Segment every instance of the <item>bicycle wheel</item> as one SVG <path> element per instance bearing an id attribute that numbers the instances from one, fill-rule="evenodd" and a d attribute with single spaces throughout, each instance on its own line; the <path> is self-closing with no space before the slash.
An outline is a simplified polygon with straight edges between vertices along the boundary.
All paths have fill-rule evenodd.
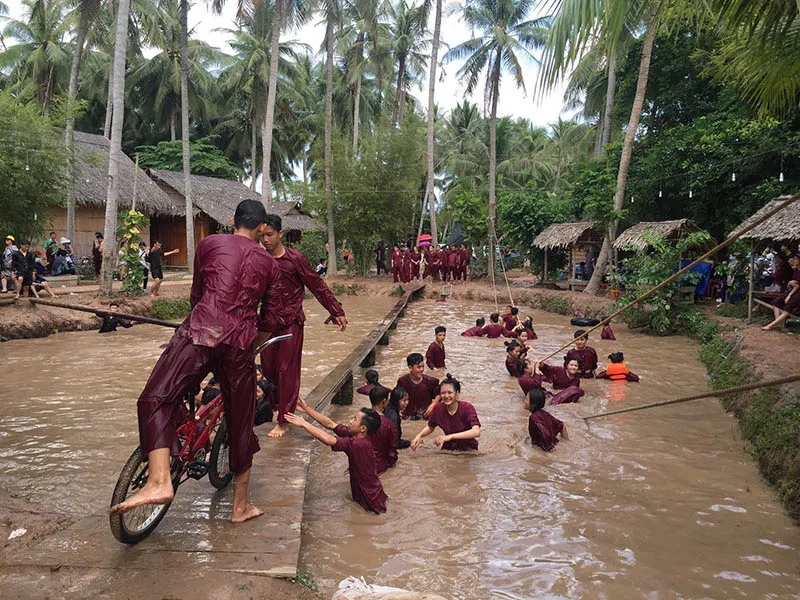
<path id="1" fill-rule="evenodd" d="M 233 474 L 230 469 L 229 454 L 229 440 L 224 419 L 220 424 L 211 451 L 208 473 L 209 480 L 215 488 L 220 489 L 227 487 L 233 478 Z"/>
<path id="2" fill-rule="evenodd" d="M 122 543 L 129 544 L 135 544 L 143 540 L 153 532 L 163 518 L 170 507 L 170 503 L 161 505 L 142 505 L 122 514 L 110 514 L 110 527 L 115 538 Z M 149 463 L 144 461 L 139 446 L 132 454 L 122 469 L 113 493 L 111 503 L 112 507 L 128 498 L 144 486 L 146 482 L 149 470 Z M 179 463 L 176 458 L 171 457 L 171 471 L 173 479 L 173 487 L 176 491 L 180 472 Z"/>

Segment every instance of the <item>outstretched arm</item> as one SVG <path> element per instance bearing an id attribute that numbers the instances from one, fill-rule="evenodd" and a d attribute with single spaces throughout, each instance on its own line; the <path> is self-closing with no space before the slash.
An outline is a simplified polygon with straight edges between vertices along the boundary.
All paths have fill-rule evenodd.
<path id="1" fill-rule="evenodd" d="M 422 438 L 428 436 L 435 430 L 427 424 L 413 439 L 410 446 L 412 450 L 416 450 L 423 442 Z"/>
<path id="2" fill-rule="evenodd" d="M 325 428 L 332 430 L 337 426 L 337 423 L 325 415 L 311 408 L 304 402 L 302 398 L 298 397 L 297 405 L 296 408 L 297 412 L 304 413 L 306 414 Z"/>
<path id="3" fill-rule="evenodd" d="M 341 330 L 345 329 L 347 322 L 343 308 L 327 285 L 312 268 L 307 258 L 301 254 L 294 262 L 299 276 L 302 282 L 315 297 L 318 301 L 329 313 Z"/>
<path id="4" fill-rule="evenodd" d="M 337 438 L 325 431 L 307 422 L 301 416 L 291 413 L 287 413 L 285 417 L 287 421 L 295 425 L 304 429 L 315 438 L 321 442 L 329 446 L 333 446 L 336 444 Z"/>
<path id="5" fill-rule="evenodd" d="M 449 441 L 454 440 L 464 440 L 478 438 L 480 435 L 480 426 L 474 425 L 469 430 L 452 434 L 439 436 L 435 440 L 436 446 L 440 446 Z"/>

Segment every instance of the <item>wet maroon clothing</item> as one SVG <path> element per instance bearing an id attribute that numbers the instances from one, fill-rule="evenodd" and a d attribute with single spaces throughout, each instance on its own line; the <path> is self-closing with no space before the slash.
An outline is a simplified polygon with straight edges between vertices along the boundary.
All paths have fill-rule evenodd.
<path id="1" fill-rule="evenodd" d="M 531 439 L 532 445 L 538 446 L 545 451 L 550 451 L 556 446 L 559 440 L 558 436 L 563 430 L 563 422 L 553 416 L 549 413 L 543 410 L 538 410 L 530 415 L 529 420 L 528 429 Z"/>
<path id="2" fill-rule="evenodd" d="M 484 335 L 483 331 L 483 327 L 479 326 L 475 326 L 468 329 L 461 333 L 461 336 L 468 337 L 480 337 Z"/>
<path id="3" fill-rule="evenodd" d="M 441 252 L 437 251 L 430 253 L 430 261 L 431 275 L 434 280 L 438 278 L 440 273 L 441 261 Z"/>
<path id="4" fill-rule="evenodd" d="M 367 384 L 357 388 L 356 392 L 359 394 L 369 396 L 371 390 L 376 386 L 372 384 Z M 390 392 L 391 390 L 379 384 L 379 387 L 383 387 L 385 389 Z"/>
<path id="5" fill-rule="evenodd" d="M 506 357 L 505 365 L 509 373 L 513 377 L 518 378 L 522 376 L 524 372 L 526 365 L 525 359 L 512 357 L 509 353 Z"/>
<path id="6" fill-rule="evenodd" d="M 562 367 L 554 366 L 544 363 L 540 363 L 539 368 L 543 376 L 552 383 L 554 389 L 564 389 L 571 386 L 575 386 L 580 387 L 580 377 L 576 376 L 571 378 L 567 373 L 566 369 Z"/>
<path id="7" fill-rule="evenodd" d="M 787 286 L 786 292 L 775 300 L 773 304 L 776 307 L 781 310 L 796 314 L 796 313 L 800 312 L 800 289 Z M 794 271 L 791 281 L 795 281 L 800 282 L 800 271 Z"/>
<path id="8" fill-rule="evenodd" d="M 469 403 L 460 400 L 455 414 L 450 415 L 447 410 L 447 406 L 442 402 L 437 403 L 428 419 L 428 426 L 432 428 L 440 427 L 446 435 L 468 431 L 475 426 L 481 427 L 475 408 Z M 460 451 L 478 449 L 478 440 L 473 438 L 466 440 L 452 440 L 444 443 L 441 449 Z"/>
<path id="9" fill-rule="evenodd" d="M 617 340 L 610 326 L 606 325 L 601 332 L 601 339 L 606 340 Z"/>
<path id="10" fill-rule="evenodd" d="M 190 299 L 192 311 L 174 335 L 156 364 L 137 403 L 140 440 L 143 454 L 161 448 L 169 448 L 174 456 L 179 450 L 176 429 L 186 417 L 186 411 L 182 399 L 185 392 L 196 386 L 212 371 L 220 383 L 230 441 L 230 468 L 235 473 L 245 472 L 252 464 L 252 455 L 260 449 L 253 428 L 255 401 L 255 369 L 250 347 L 262 325 L 257 314 L 258 303 L 262 302 L 262 317 L 274 322 L 277 303 L 274 293 L 279 274 L 277 264 L 256 241 L 237 235 L 217 234 L 205 238 L 198 245 L 195 256 L 194 277 Z"/>
<path id="11" fill-rule="evenodd" d="M 402 283 L 408 283 L 411 278 L 411 255 L 410 251 L 406 249 L 402 255 L 402 260 L 400 278 Z"/>
<path id="12" fill-rule="evenodd" d="M 440 346 L 435 340 L 429 346 L 426 352 L 426 364 L 429 369 L 441 369 L 445 368 L 445 362 L 446 354 L 444 345 Z"/>
<path id="13" fill-rule="evenodd" d="M 397 463 L 398 436 L 395 424 L 387 417 L 381 414 L 381 424 L 377 432 L 368 435 L 367 439 L 372 443 L 375 454 L 377 475 L 379 475 L 386 471 L 389 467 L 393 467 Z M 347 425 L 337 424 L 333 431 L 336 436 L 341 437 L 352 437 L 352 433 Z"/>
<path id="14" fill-rule="evenodd" d="M 585 392 L 583 389 L 577 386 L 569 386 L 552 396 L 550 403 L 552 406 L 567 403 L 575 403 L 579 402 L 580 398 L 584 396 Z"/>
<path id="15" fill-rule="evenodd" d="M 502 314 L 500 318 L 506 330 L 510 331 L 514 329 L 518 323 L 518 320 L 516 316 L 511 314 Z"/>
<path id="16" fill-rule="evenodd" d="M 344 452 L 348 458 L 351 492 L 353 500 L 369 511 L 380 513 L 386 512 L 386 504 L 387 498 L 377 474 L 375 451 L 372 443 L 368 438 L 339 437 L 331 450 Z"/>
<path id="17" fill-rule="evenodd" d="M 439 380 L 423 373 L 421 382 L 417 383 L 412 381 L 410 374 L 406 374 L 398 379 L 397 385 L 405 389 L 409 397 L 409 403 L 403 415 L 410 417 L 422 417 L 425 411 L 433 400 L 439 393 Z"/>
<path id="18" fill-rule="evenodd" d="M 486 337 L 491 338 L 508 337 L 512 337 L 511 333 L 505 329 L 504 325 L 497 323 L 491 323 L 488 325 L 484 326 L 482 335 L 486 335 Z"/>
<path id="19" fill-rule="evenodd" d="M 544 378 L 542 375 L 534 375 L 532 376 L 522 376 L 518 378 L 518 382 L 524 394 L 526 395 L 533 389 L 539 389 L 543 391 L 546 391 L 543 386 Z"/>
<path id="20" fill-rule="evenodd" d="M 414 278 L 419 278 L 420 274 L 421 254 L 417 252 L 412 252 L 410 256 L 411 264 L 411 276 Z"/>
<path id="21" fill-rule="evenodd" d="M 596 351 L 592 347 L 586 346 L 582 351 L 575 348 L 569 350 L 566 355 L 565 360 L 565 367 L 569 360 L 577 359 L 580 361 L 581 367 L 578 373 L 581 378 L 593 378 L 594 376 L 593 371 L 597 369 L 598 359 Z"/>
<path id="22" fill-rule="evenodd" d="M 402 256 L 400 252 L 393 250 L 391 256 L 391 271 L 393 278 L 393 283 L 398 283 L 402 265 Z"/>
<path id="23" fill-rule="evenodd" d="M 285 248 L 284 255 L 275 259 L 280 270 L 280 275 L 275 291 L 280 300 L 276 319 L 271 319 L 265 316 L 262 304 L 262 331 L 268 331 L 275 335 L 292 334 L 292 338 L 269 346 L 261 354 L 261 360 L 264 376 L 278 388 L 272 398 L 277 398 L 278 422 L 284 424 L 286 412 L 294 412 L 299 392 L 305 316 L 302 307 L 306 286 L 332 317 L 344 316 L 344 312 L 341 305 L 325 283 L 313 269 L 304 255 L 295 249 Z"/>
<path id="24" fill-rule="evenodd" d="M 423 253 L 424 265 L 422 275 L 423 279 L 427 277 L 431 274 L 431 255 L 430 251 L 426 251 Z"/>

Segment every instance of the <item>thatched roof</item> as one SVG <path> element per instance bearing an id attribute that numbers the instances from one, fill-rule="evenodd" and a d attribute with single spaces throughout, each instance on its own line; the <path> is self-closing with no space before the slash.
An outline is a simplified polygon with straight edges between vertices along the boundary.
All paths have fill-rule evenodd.
<path id="1" fill-rule="evenodd" d="M 594 225 L 593 221 L 581 221 L 583 222 L 556 223 L 549 226 L 536 237 L 533 243 L 534 247 L 550 249 L 569 246 L 578 241 L 587 230 L 591 230 Z"/>
<path id="2" fill-rule="evenodd" d="M 300 210 L 297 204 L 290 202 L 264 202 L 261 195 L 251 190 L 240 182 L 207 176 L 191 175 L 193 206 L 206 213 L 221 225 L 229 226 L 237 205 L 243 200 L 250 199 L 263 202 L 269 213 L 277 214 L 282 217 L 284 229 L 297 229 L 302 231 L 321 230 L 322 226 L 310 216 Z M 184 188 L 183 172 L 149 169 L 148 173 L 153 180 L 167 187 L 183 197 Z"/>
<path id="3" fill-rule="evenodd" d="M 800 240 L 800 210 L 795 205 L 791 205 L 743 235 L 742 239 L 767 240 Z M 770 211 L 775 209 L 779 204 L 788 200 L 791 196 L 781 196 L 771 201 L 738 226 L 730 235 L 734 235 Z"/>
<path id="4" fill-rule="evenodd" d="M 651 230 L 667 238 L 678 239 L 684 237 L 689 234 L 700 230 L 695 224 L 688 219 L 673 220 L 656 222 L 641 222 L 625 230 L 616 240 L 613 246 L 618 249 L 630 249 L 641 250 L 647 248 L 649 244 L 642 238 L 645 231 Z"/>
<path id="5" fill-rule="evenodd" d="M 75 199 L 78 206 L 105 206 L 107 197 L 108 165 L 110 146 L 110 141 L 102 135 L 89 134 L 75 131 L 74 137 L 76 164 Z M 162 214 L 173 215 L 185 214 L 181 207 L 175 206 L 168 195 L 140 169 L 137 182 L 137 209 L 148 215 Z M 119 194 L 118 205 L 119 209 L 130 209 L 133 193 L 135 163 L 123 153 L 119 171 Z"/>

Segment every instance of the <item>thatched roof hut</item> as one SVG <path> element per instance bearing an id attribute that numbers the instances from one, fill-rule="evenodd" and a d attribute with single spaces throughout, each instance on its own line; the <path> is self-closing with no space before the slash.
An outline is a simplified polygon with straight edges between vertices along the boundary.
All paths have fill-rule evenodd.
<path id="1" fill-rule="evenodd" d="M 248 199 L 263 201 L 261 196 L 238 181 L 198 175 L 191 175 L 193 204 L 197 210 L 204 212 L 222 226 L 228 227 L 238 204 L 243 200 Z M 299 204 L 290 202 L 264 202 L 268 213 L 274 213 L 282 217 L 284 229 L 289 230 L 307 231 L 322 230 L 322 225 L 300 209 Z M 183 173 L 163 170 L 148 169 L 148 175 L 175 199 L 183 199 L 184 181 Z"/>
<path id="2" fill-rule="evenodd" d="M 74 135 L 76 166 L 75 197 L 77 206 L 104 207 L 107 198 L 108 165 L 110 146 L 110 141 L 103 136 L 76 131 Z M 137 180 L 137 209 L 147 215 L 184 215 L 183 207 L 176 205 L 165 192 L 140 169 Z M 119 168 L 119 193 L 118 206 L 120 210 L 130 208 L 133 195 L 135 163 L 123 153 Z"/>
<path id="3" fill-rule="evenodd" d="M 625 230 L 616 240 L 613 245 L 615 249 L 634 250 L 643 250 L 649 246 L 643 236 L 646 231 L 653 231 L 661 235 L 670 240 L 677 240 L 687 236 L 690 234 L 702 230 L 688 219 L 673 220 L 656 222 L 641 222 Z"/>
<path id="4" fill-rule="evenodd" d="M 800 240 L 800 211 L 794 207 L 790 207 L 781 211 L 743 235 L 742 238 L 758 241 L 785 240 Z M 730 235 L 734 235 L 752 223 L 759 219 L 768 212 L 775 209 L 779 204 L 788 200 L 791 196 L 781 196 L 771 201 L 739 225 Z"/>
<path id="5" fill-rule="evenodd" d="M 594 225 L 593 221 L 580 221 L 582 222 L 556 223 L 549 226 L 544 230 L 533 240 L 533 246 L 544 249 L 551 249 L 561 247 L 567 247 L 577 243 L 586 233 L 588 238 L 593 232 L 591 231 Z"/>

